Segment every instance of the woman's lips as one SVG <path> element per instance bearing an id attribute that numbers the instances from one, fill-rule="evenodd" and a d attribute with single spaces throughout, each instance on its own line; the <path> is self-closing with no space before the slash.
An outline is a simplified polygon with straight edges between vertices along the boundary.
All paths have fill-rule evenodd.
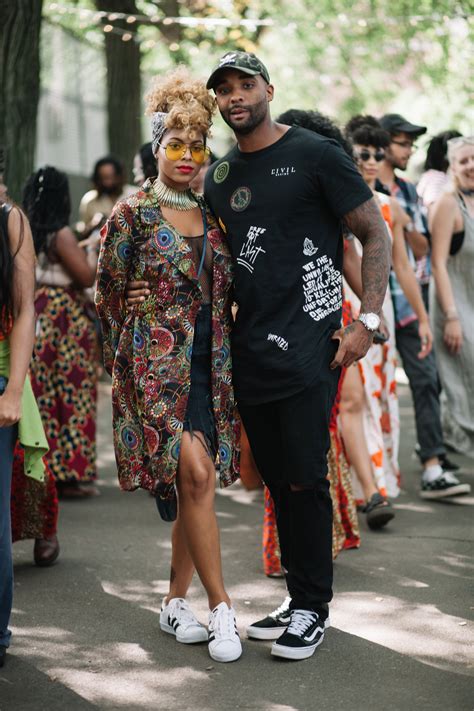
<path id="1" fill-rule="evenodd" d="M 188 166 L 181 166 L 177 168 L 178 172 L 188 175 L 189 174 L 194 170 L 192 167 Z"/>

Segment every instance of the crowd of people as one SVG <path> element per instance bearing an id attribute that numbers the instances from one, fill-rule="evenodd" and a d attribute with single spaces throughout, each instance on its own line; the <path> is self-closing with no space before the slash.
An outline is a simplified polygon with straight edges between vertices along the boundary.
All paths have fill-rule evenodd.
<path id="1" fill-rule="evenodd" d="M 9 622 L 13 590 L 12 540 L 33 539 L 35 564 L 51 566 L 60 555 L 57 526 L 60 499 L 83 499 L 98 495 L 96 463 L 97 382 L 101 359 L 112 379 L 113 437 L 120 485 L 123 490 L 148 489 L 162 519 L 172 523 L 170 585 L 160 613 L 160 628 L 183 643 L 208 642 L 210 656 L 221 663 L 237 660 L 242 652 L 235 611 L 223 580 L 218 525 L 214 507 L 215 483 L 228 487 L 240 476 L 245 487 L 265 485 L 263 551 L 264 573 L 286 578 L 288 593 L 280 608 L 246 628 L 248 637 L 273 641 L 272 655 L 295 660 L 311 657 L 329 626 L 333 560 L 342 549 L 360 546 L 359 509 L 371 531 L 385 526 L 396 516 L 392 503 L 404 482 L 398 459 L 400 428 L 396 368 L 400 361 L 409 381 L 414 404 L 422 499 L 440 499 L 469 493 L 470 485 L 460 480 L 451 451 L 474 457 L 473 279 L 474 235 L 474 139 L 449 130 L 430 139 L 424 172 L 416 186 L 404 177 L 416 140 L 428 131 L 397 114 L 353 116 L 343 129 L 317 111 L 289 110 L 273 121 L 269 110 L 274 91 L 267 68 L 253 53 L 233 52 L 224 55 L 204 85 L 182 67 L 155 81 L 147 97 L 153 140 L 139 148 L 133 164 L 134 186 L 127 184 L 122 163 L 111 155 L 100 159 L 79 208 L 81 222 L 72 230 L 68 176 L 53 167 L 43 167 L 27 179 L 21 210 L 2 189 L 0 211 L 0 476 L 2 516 L 0 530 L 0 666 L 10 642 Z M 216 108 L 235 135 L 236 145 L 221 160 L 212 154 L 207 141 Z M 195 570 L 207 594 L 210 610 L 208 628 L 199 622 L 186 598 Z"/>

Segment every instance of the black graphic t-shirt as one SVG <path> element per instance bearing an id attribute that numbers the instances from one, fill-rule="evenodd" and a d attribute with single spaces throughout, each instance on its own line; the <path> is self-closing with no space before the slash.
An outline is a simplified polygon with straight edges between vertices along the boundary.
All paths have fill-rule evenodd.
<path id="1" fill-rule="evenodd" d="M 239 308 L 232 336 L 234 380 L 237 399 L 248 404 L 267 402 L 295 394 L 316 380 L 321 369 L 325 371 L 336 350 L 331 334 L 340 327 L 342 299 L 342 265 L 343 249 L 341 217 L 372 197 L 372 193 L 363 181 L 354 164 L 337 143 L 305 129 L 292 127 L 277 142 L 266 148 L 252 153 L 243 153 L 236 147 L 210 168 L 206 176 L 205 196 L 228 239 L 235 265 L 235 299 Z"/>

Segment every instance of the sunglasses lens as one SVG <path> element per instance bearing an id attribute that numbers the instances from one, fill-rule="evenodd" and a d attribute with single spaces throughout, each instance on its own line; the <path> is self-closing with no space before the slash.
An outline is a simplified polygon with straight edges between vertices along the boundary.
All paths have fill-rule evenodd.
<path id="1" fill-rule="evenodd" d="M 199 164 L 202 164 L 207 156 L 207 149 L 203 146 L 198 146 L 200 147 L 195 147 L 191 148 L 191 154 L 194 161 L 195 162 Z"/>
<path id="2" fill-rule="evenodd" d="M 379 162 L 381 162 L 385 157 L 385 153 L 382 151 L 377 151 L 374 156 L 376 161 Z"/>
<path id="3" fill-rule="evenodd" d="M 370 159 L 371 155 L 371 153 L 370 152 L 366 150 L 362 150 L 359 154 L 359 158 L 364 162 L 368 161 Z"/>
<path id="4" fill-rule="evenodd" d="M 186 149 L 186 145 L 179 143 L 169 143 L 165 148 L 165 152 L 168 159 L 174 161 L 181 159 L 185 155 Z"/>

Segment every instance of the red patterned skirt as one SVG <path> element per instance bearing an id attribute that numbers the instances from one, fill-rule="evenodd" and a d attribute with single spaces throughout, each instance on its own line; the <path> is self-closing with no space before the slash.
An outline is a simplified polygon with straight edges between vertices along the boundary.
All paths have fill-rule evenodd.
<path id="1" fill-rule="evenodd" d="M 96 412 L 97 390 L 96 384 L 98 355 L 97 339 L 94 323 L 94 307 L 81 292 L 69 287 L 42 286 L 37 292 L 35 303 L 38 321 L 38 331 L 31 370 L 32 387 L 38 404 L 50 449 L 45 458 L 57 482 L 90 482 L 96 478 Z"/>
<path id="2" fill-rule="evenodd" d="M 25 539 L 50 538 L 56 534 L 58 517 L 58 500 L 55 482 L 51 471 L 46 467 L 44 483 L 24 475 L 24 449 L 17 443 L 14 454 L 12 478 L 11 498 L 12 542 Z"/>

